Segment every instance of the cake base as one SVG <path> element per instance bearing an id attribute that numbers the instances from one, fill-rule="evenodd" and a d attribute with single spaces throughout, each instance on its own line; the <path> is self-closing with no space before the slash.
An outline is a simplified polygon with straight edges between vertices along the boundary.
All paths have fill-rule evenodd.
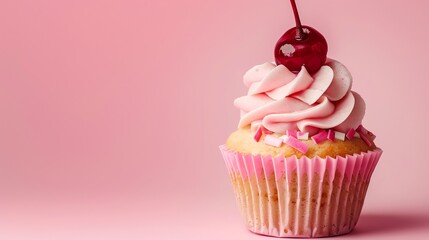
<path id="1" fill-rule="evenodd" d="M 254 134 L 248 126 L 244 128 L 241 128 L 231 133 L 226 142 L 226 147 L 232 151 L 248 154 L 267 156 L 269 155 L 273 156 L 282 155 L 286 157 L 296 156 L 298 158 L 305 156 L 311 158 L 318 156 L 323 158 L 329 156 L 333 157 L 351 155 L 358 153 L 370 151 L 377 148 L 374 142 L 371 142 L 371 146 L 368 146 L 360 137 L 354 137 L 351 139 L 330 141 L 330 140 L 317 144 L 312 140 L 302 140 L 308 147 L 308 152 L 303 153 L 285 144 L 279 147 L 272 146 L 268 145 L 261 140 L 256 142 L 253 138 Z M 272 134 L 273 136 L 280 137 L 280 134 Z M 265 137 L 264 133 L 261 139 Z"/>
<path id="2" fill-rule="evenodd" d="M 303 157 L 299 159 L 295 157 L 286 158 L 282 156 L 277 157 L 243 154 L 230 151 L 222 145 L 221 150 L 228 168 L 238 205 L 245 224 L 250 231 L 258 234 L 277 237 L 323 237 L 341 235 L 351 232 L 358 221 L 362 208 L 372 173 L 382 153 L 380 149 L 351 156 L 333 158 L 329 157 L 325 158 L 316 157 L 312 158 Z"/>

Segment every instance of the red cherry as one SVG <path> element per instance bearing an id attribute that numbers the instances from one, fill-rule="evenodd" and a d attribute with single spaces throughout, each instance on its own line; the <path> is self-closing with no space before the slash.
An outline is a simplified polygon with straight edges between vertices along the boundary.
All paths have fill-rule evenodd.
<path id="1" fill-rule="evenodd" d="M 303 39 L 297 39 L 297 29 L 296 27 L 289 30 L 279 39 L 275 47 L 275 58 L 277 65 L 281 64 L 287 67 L 291 71 L 300 71 L 303 64 L 309 72 L 312 73 L 318 71 L 326 61 L 328 47 L 325 39 L 316 29 L 306 26 L 302 26 L 304 35 Z"/>
<path id="2" fill-rule="evenodd" d="M 303 65 L 305 66 L 309 73 L 313 73 L 320 69 L 326 60 L 328 47 L 325 39 L 316 29 L 306 26 L 302 26 L 300 20 L 295 0 L 290 0 L 294 14 L 296 23 L 296 27 L 288 30 L 278 41 L 275 47 L 275 58 L 277 65 L 281 64 L 287 67 L 291 71 L 300 71 Z"/>

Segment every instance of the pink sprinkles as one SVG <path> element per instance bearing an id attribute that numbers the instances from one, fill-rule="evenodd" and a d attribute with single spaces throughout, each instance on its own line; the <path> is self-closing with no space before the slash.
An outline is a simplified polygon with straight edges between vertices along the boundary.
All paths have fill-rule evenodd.
<path id="1" fill-rule="evenodd" d="M 367 145 L 371 147 L 372 146 L 372 142 L 375 138 L 375 135 L 366 129 L 361 125 L 359 125 L 359 126 L 356 130 L 360 137 Z"/>
<path id="2" fill-rule="evenodd" d="M 309 134 L 308 132 L 302 132 L 295 130 L 287 130 L 285 135 L 278 137 L 271 135 L 273 132 L 265 129 L 263 126 L 259 126 L 254 135 L 254 141 L 259 142 L 263 134 L 266 134 L 264 141 L 265 144 L 277 147 L 280 147 L 283 143 L 305 154 L 308 150 L 308 145 L 300 140 L 308 140 Z M 335 141 L 335 139 L 345 141 L 346 138 L 351 139 L 354 137 L 360 137 L 367 145 L 371 147 L 376 136 L 371 132 L 366 129 L 361 125 L 356 129 L 350 128 L 346 133 L 335 131 L 331 129 L 327 130 L 322 130 L 318 133 L 312 136 L 311 138 L 317 145 L 327 140 Z"/>
<path id="3" fill-rule="evenodd" d="M 326 139 L 327 141 L 328 133 L 324 130 L 321 131 L 315 135 L 310 138 L 317 144 L 319 144 L 325 141 Z"/>
<path id="4" fill-rule="evenodd" d="M 262 127 L 262 132 L 265 134 L 272 134 L 273 132 Z"/>
<path id="5" fill-rule="evenodd" d="M 335 134 L 333 130 L 331 129 L 329 129 L 328 132 L 327 139 L 333 142 L 334 140 L 335 142 Z"/>
<path id="6" fill-rule="evenodd" d="M 280 138 L 275 137 L 271 135 L 266 135 L 264 139 L 264 143 L 267 143 L 265 144 L 273 146 L 277 147 L 280 147 L 282 144 L 283 140 Z"/>
<path id="7" fill-rule="evenodd" d="M 359 132 L 360 137 L 367 145 L 371 147 L 372 145 L 371 141 L 370 141 L 364 133 Z"/>
<path id="8" fill-rule="evenodd" d="M 303 153 L 306 153 L 308 150 L 308 145 L 304 143 L 292 136 L 290 136 L 285 139 L 284 143 L 297 150 Z"/>
<path id="9" fill-rule="evenodd" d="M 260 139 L 262 135 L 262 127 L 258 127 L 258 128 L 254 136 L 254 140 L 257 142 L 259 142 Z"/>
<path id="10" fill-rule="evenodd" d="M 287 136 L 291 136 L 297 138 L 298 136 L 298 131 L 296 130 L 287 130 L 286 133 Z"/>
<path id="11" fill-rule="evenodd" d="M 354 128 L 350 128 L 346 134 L 347 139 L 351 140 L 354 136 L 356 132 Z"/>
<path id="12" fill-rule="evenodd" d="M 364 135 L 368 134 L 369 131 L 366 129 L 361 125 L 360 124 L 356 130 L 356 132 L 366 134 Z"/>
<path id="13" fill-rule="evenodd" d="M 376 137 L 376 135 L 375 135 L 371 132 L 369 130 L 367 134 L 368 138 L 370 138 L 371 141 L 374 141 Z"/>

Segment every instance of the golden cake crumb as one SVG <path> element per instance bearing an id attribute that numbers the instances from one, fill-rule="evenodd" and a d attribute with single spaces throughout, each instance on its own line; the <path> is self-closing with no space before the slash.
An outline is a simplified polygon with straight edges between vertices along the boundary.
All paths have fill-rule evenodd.
<path id="1" fill-rule="evenodd" d="M 376 149 L 374 142 L 370 148 L 362 139 L 356 137 L 350 140 L 346 139 L 345 141 L 339 140 L 331 141 L 327 140 L 319 144 L 314 143 L 311 139 L 304 141 L 309 147 L 308 151 L 304 154 L 285 144 L 280 147 L 276 147 L 265 144 L 263 141 L 265 135 L 264 133 L 259 142 L 254 141 L 254 134 L 250 129 L 250 127 L 245 127 L 237 130 L 230 135 L 227 140 L 226 145 L 229 150 L 239 152 L 246 154 L 258 155 L 259 154 L 263 156 L 271 155 L 274 156 L 282 155 L 286 157 L 295 156 L 299 158 L 305 155 L 310 158 L 317 156 L 322 157 L 331 156 L 331 157 L 351 155 L 369 151 Z M 280 138 L 281 134 L 272 134 Z"/>

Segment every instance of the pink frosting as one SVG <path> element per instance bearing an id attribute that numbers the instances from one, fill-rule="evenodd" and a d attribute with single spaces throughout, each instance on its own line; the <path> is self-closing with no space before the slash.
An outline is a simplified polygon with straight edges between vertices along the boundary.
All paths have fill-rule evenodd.
<path id="1" fill-rule="evenodd" d="M 266 129 L 273 132 L 285 134 L 287 130 L 298 130 L 302 132 L 308 132 L 312 135 L 316 133 L 321 129 L 331 129 L 346 133 L 351 128 L 356 128 L 361 124 L 365 111 L 365 103 L 358 93 L 351 91 L 352 81 L 351 74 L 344 65 L 329 58 L 327 62 L 318 72 L 310 75 L 304 67 L 296 74 L 288 70 L 285 66 L 266 63 L 254 67 L 244 74 L 244 83 L 248 90 L 247 95 L 236 99 L 234 105 L 241 110 L 240 128 L 251 124 L 253 128 L 261 125 Z"/>

